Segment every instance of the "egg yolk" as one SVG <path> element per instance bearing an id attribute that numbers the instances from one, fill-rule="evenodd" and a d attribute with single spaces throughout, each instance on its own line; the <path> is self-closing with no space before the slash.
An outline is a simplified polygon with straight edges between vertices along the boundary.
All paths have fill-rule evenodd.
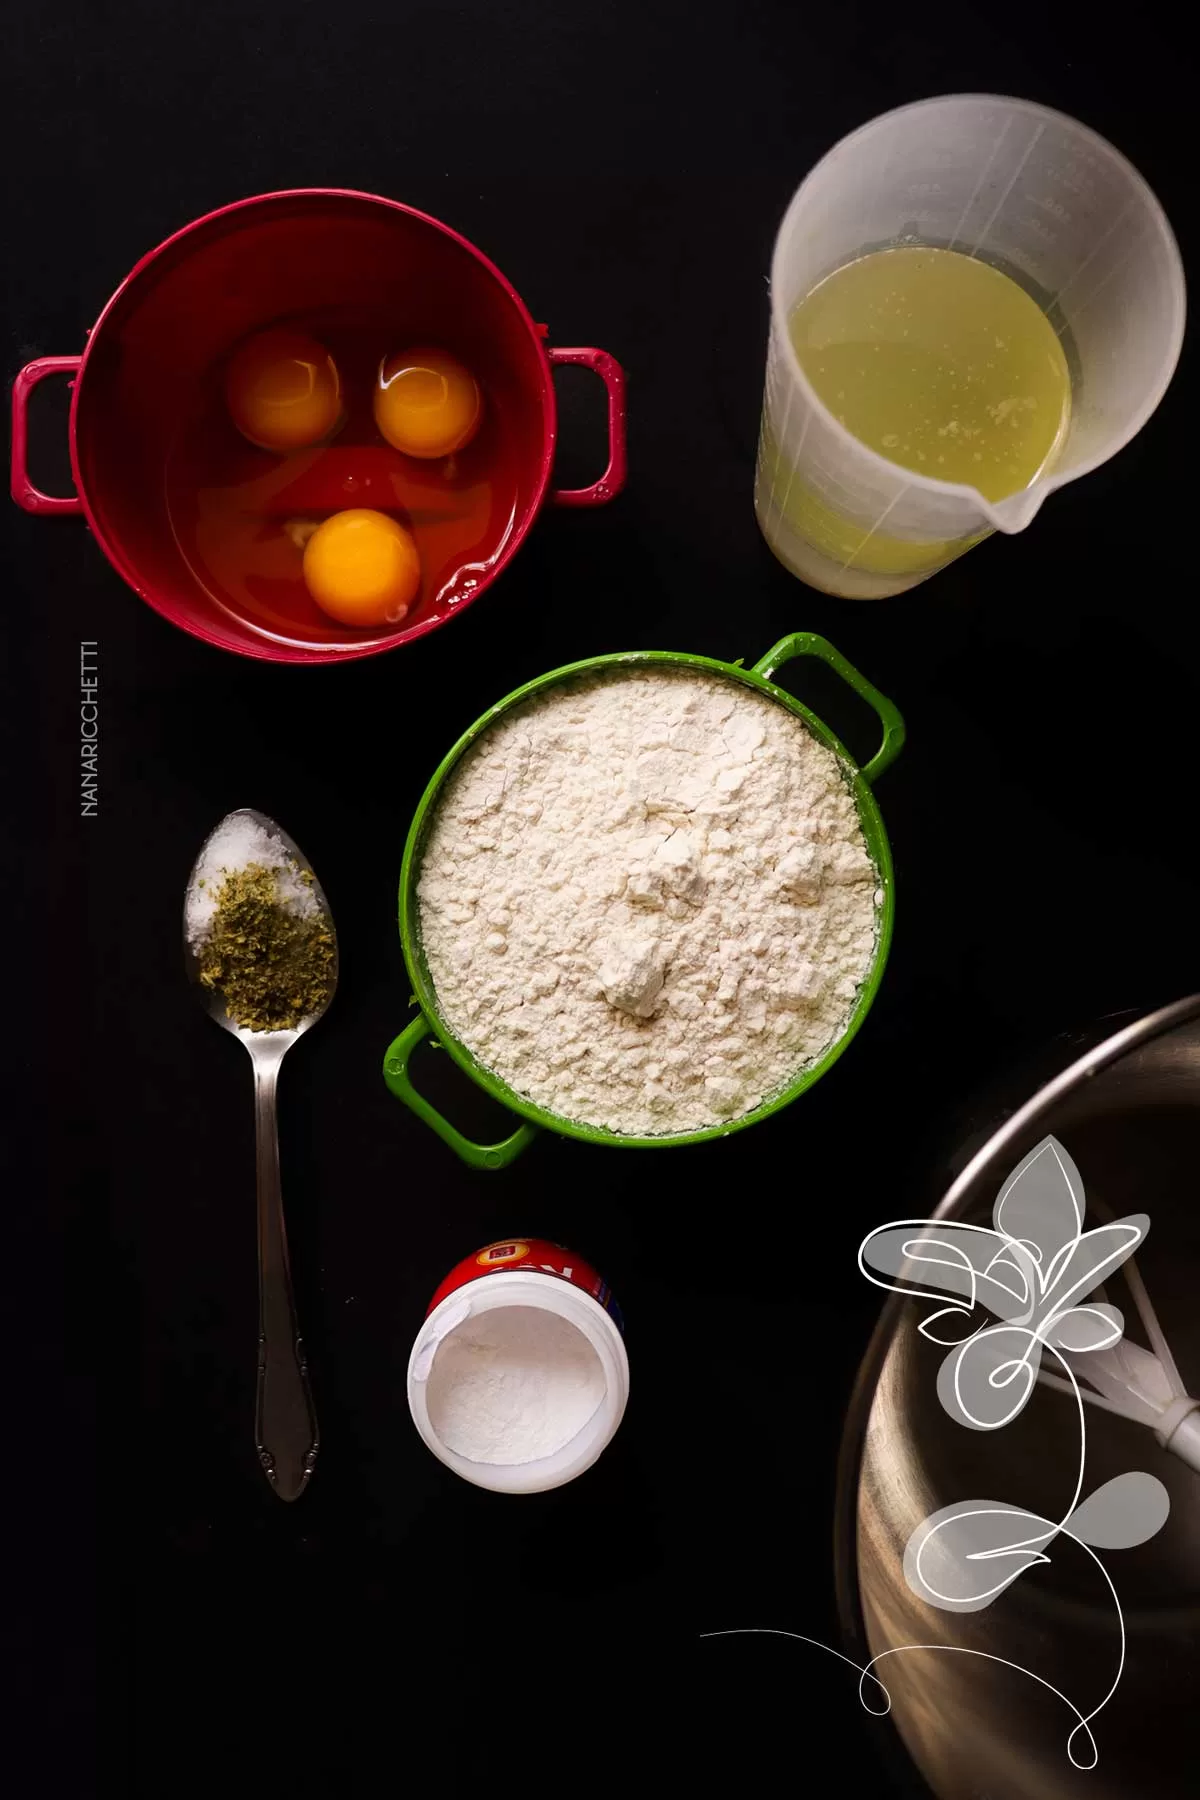
<path id="1" fill-rule="evenodd" d="M 437 350 L 417 349 L 386 359 L 380 366 L 373 401 L 374 415 L 379 431 L 393 448 L 414 458 L 443 458 L 466 446 L 477 432 L 482 410 L 481 390 L 472 375 L 451 356 Z"/>
<path id="2" fill-rule="evenodd" d="M 369 509 L 350 509 L 327 518 L 308 539 L 303 556 L 303 575 L 310 594 L 320 608 L 340 623 L 360 627 L 400 623 L 417 595 L 420 581 L 420 559 L 413 536 L 392 517 Z"/>
<path id="3" fill-rule="evenodd" d="M 239 431 L 258 447 L 281 452 L 300 449 L 319 443 L 331 433 L 342 413 L 341 389 L 336 367 L 325 348 L 306 334 L 277 328 L 257 335 L 245 342 L 232 356 L 225 375 L 225 398 L 231 416 Z"/>

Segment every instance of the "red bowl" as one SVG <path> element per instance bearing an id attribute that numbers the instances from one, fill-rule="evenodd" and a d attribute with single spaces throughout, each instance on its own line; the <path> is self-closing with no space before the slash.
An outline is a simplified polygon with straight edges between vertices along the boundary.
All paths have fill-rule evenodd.
<path id="1" fill-rule="evenodd" d="M 597 349 L 550 349 L 517 292 L 489 259 L 450 227 L 395 201 L 348 191 L 315 189 L 265 195 L 229 205 L 183 228 L 138 263 L 102 311 L 81 357 L 42 357 L 23 368 L 13 386 L 12 496 L 32 514 L 83 514 L 112 565 L 136 593 L 171 623 L 221 649 L 273 662 L 334 662 L 377 653 L 424 635 L 463 610 L 511 561 L 544 503 L 579 506 L 604 503 L 620 490 L 625 477 L 624 376 L 614 358 Z M 503 414 L 517 491 L 512 517 L 487 554 L 474 553 L 474 574 L 395 630 L 364 641 L 285 641 L 268 635 L 220 605 L 191 572 L 168 516 L 164 474 L 173 434 L 211 369 L 244 334 L 288 316 L 365 303 L 385 308 L 393 301 L 414 333 L 428 340 L 471 345 L 471 363 Z M 557 425 L 552 366 L 581 363 L 602 377 L 608 396 L 609 466 L 590 488 L 550 489 Z M 53 498 L 36 489 L 26 470 L 27 408 L 31 390 L 47 376 L 65 372 L 74 376 L 69 429 L 75 496 Z"/>

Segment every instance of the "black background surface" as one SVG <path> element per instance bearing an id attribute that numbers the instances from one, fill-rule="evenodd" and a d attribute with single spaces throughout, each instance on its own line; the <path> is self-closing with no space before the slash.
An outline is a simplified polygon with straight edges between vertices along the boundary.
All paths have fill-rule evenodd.
<path id="1" fill-rule="evenodd" d="M 223 656 L 175 631 L 126 591 L 80 523 L 3 515 L 4 906 L 9 940 L 7 1267 L 15 1302 L 6 1435 L 15 1709 L 41 1759 L 24 1792 L 110 1792 L 156 1800 L 231 1779 L 341 1796 L 416 1780 L 428 1754 L 451 1792 L 480 1778 L 535 1789 L 639 1777 L 648 1755 L 676 1774 L 698 1749 L 702 1792 L 800 1777 L 828 1754 L 853 1788 L 876 1741 L 843 1664 L 782 1638 L 696 1643 L 698 1632 L 769 1626 L 835 1644 L 830 1541 L 836 1443 L 877 1297 L 854 1271 L 856 1244 L 871 1224 L 929 1208 L 963 1107 L 1060 1029 L 1200 987 L 1195 888 L 1195 380 L 1191 353 L 1151 425 L 1114 463 L 1053 499 L 1025 536 L 991 542 L 907 597 L 860 605 L 809 592 L 771 559 L 750 507 L 773 232 L 802 174 L 841 134 L 887 107 L 944 91 L 1016 92 L 1083 117 L 1136 161 L 1187 242 L 1191 97 L 1164 14 L 1144 6 L 1114 35 L 1091 9 L 867 9 L 857 5 L 465 4 L 91 3 L 9 9 L 4 31 L 5 365 L 76 350 L 110 292 L 144 250 L 224 201 L 281 187 L 338 184 L 391 195 L 445 219 L 492 255 L 558 343 L 599 343 L 628 369 L 630 484 L 611 508 L 543 516 L 508 574 L 462 620 L 398 654 L 341 668 L 280 669 Z M 473 1175 L 384 1091 L 380 1058 L 408 1013 L 394 896 L 412 806 L 442 752 L 490 702 L 544 669 L 597 652 L 654 646 L 750 660 L 797 627 L 824 631 L 906 714 L 909 746 L 878 792 L 896 855 L 898 902 L 894 956 L 870 1021 L 834 1073 L 791 1110 L 725 1145 L 639 1156 L 544 1139 L 503 1175 Z M 181 975 L 178 919 L 188 867 L 211 824 L 241 804 L 278 817 L 321 873 L 339 928 L 343 971 L 335 1008 L 288 1061 L 281 1092 L 282 1157 L 293 1259 L 324 1441 L 311 1492 L 290 1510 L 266 1491 L 252 1448 L 255 1297 L 251 1073 L 240 1048 L 208 1023 Z M 559 1493 L 507 1501 L 460 1484 L 424 1451 L 406 1416 L 404 1367 L 430 1292 L 461 1254 L 510 1231 L 550 1234 L 598 1264 L 624 1304 L 634 1387 L 623 1430 L 594 1471 Z M 99 641 L 101 816 L 78 818 L 77 677 L 80 639 Z M 602 399 L 581 373 L 562 377 L 561 480 L 589 480 L 601 451 Z M 784 677 L 865 755 L 873 723 L 811 669 Z M 64 485 L 65 393 L 42 390 L 35 431 L 42 484 Z M 470 1124 L 472 1096 L 426 1062 L 422 1077 Z M 645 1709 L 653 1730 L 635 1756 L 631 1723 Z"/>

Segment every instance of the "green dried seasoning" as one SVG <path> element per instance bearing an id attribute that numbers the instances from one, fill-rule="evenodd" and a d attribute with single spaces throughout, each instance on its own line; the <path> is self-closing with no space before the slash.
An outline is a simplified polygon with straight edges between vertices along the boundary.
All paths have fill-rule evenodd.
<path id="1" fill-rule="evenodd" d="M 256 1031 L 293 1029 L 322 1008 L 330 996 L 336 951 L 333 934 L 322 911 L 305 918 L 280 900 L 276 871 L 255 863 L 242 869 L 227 873 L 217 895 L 212 927 L 198 955 L 199 980 L 224 998 L 227 1016 L 240 1028 Z M 295 871 L 311 885 L 311 871 Z"/>

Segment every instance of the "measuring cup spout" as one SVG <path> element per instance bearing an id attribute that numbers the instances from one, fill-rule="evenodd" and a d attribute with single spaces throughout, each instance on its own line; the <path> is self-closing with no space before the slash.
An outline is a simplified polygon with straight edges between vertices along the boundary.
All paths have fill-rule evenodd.
<path id="1" fill-rule="evenodd" d="M 1050 482 L 1036 482 L 1030 487 L 997 502 L 983 503 L 983 509 L 989 521 L 995 529 L 1006 534 L 1016 534 L 1026 529 L 1039 511 L 1051 489 Z"/>

